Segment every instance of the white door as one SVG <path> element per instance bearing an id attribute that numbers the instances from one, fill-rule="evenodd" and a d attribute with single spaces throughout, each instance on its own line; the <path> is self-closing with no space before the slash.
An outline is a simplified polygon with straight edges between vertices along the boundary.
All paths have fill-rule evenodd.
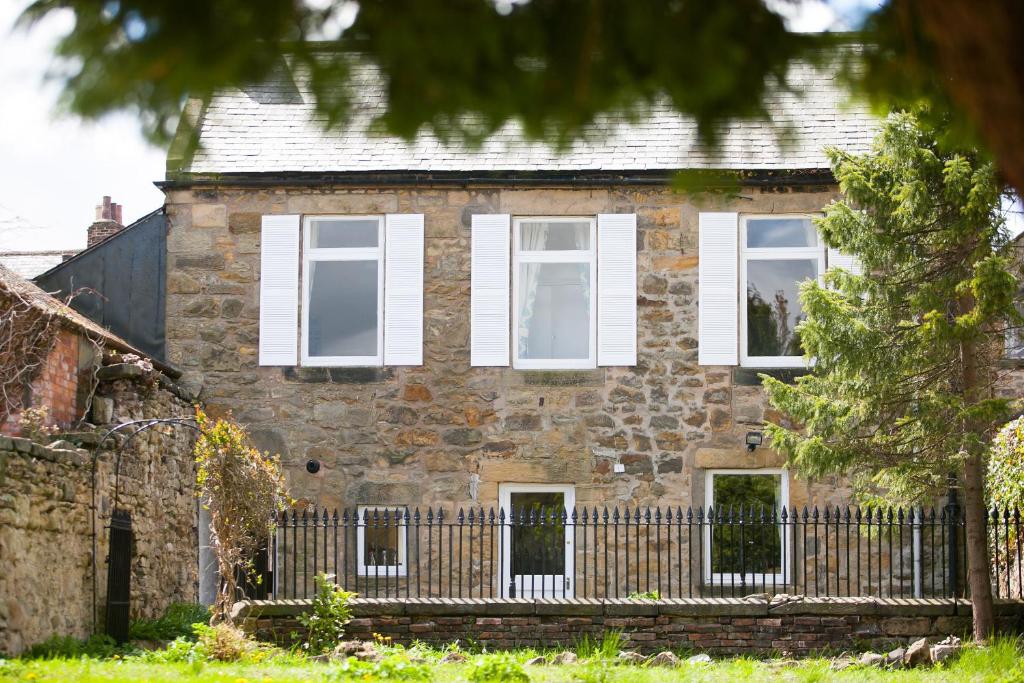
<path id="1" fill-rule="evenodd" d="M 504 512 L 505 522 L 502 531 L 502 582 L 501 593 L 503 597 L 542 598 L 571 598 L 574 594 L 573 578 L 574 574 L 574 529 L 570 519 L 575 505 L 574 487 L 570 485 L 502 484 L 499 488 L 499 504 Z"/>

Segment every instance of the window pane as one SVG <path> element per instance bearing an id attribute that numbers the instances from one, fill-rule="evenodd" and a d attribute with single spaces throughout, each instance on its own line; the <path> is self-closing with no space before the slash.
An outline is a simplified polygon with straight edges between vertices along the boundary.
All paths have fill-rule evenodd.
<path id="1" fill-rule="evenodd" d="M 521 237 L 520 250 L 527 251 L 585 250 L 590 248 L 590 222 L 559 222 L 525 221 L 520 223 Z"/>
<path id="2" fill-rule="evenodd" d="M 520 267 L 519 290 L 519 317 L 518 358 L 523 359 L 588 359 L 590 346 L 590 263 L 561 264 L 553 263 L 522 263 Z"/>
<path id="3" fill-rule="evenodd" d="M 378 237 L 379 221 L 375 219 L 318 219 L 311 222 L 311 248 L 365 248 L 378 246 Z"/>
<path id="4" fill-rule="evenodd" d="M 315 261 L 310 263 L 309 285 L 308 354 L 313 357 L 326 356 L 377 356 L 378 272 L 378 261 Z"/>
<path id="5" fill-rule="evenodd" d="M 781 559 L 782 545 L 779 526 L 772 519 L 773 505 L 777 516 L 781 511 L 781 506 L 785 504 L 781 499 L 781 474 L 717 474 L 712 476 L 714 516 L 710 554 L 712 572 L 729 574 L 774 573 L 781 571 Z"/>
<path id="6" fill-rule="evenodd" d="M 360 511 L 360 520 L 365 524 L 363 549 L 364 567 L 397 567 L 399 563 L 399 530 L 394 517 L 394 510 L 379 510 L 375 519 L 374 510 Z"/>
<path id="7" fill-rule="evenodd" d="M 818 277 L 818 261 L 809 259 L 781 260 L 751 260 L 747 262 L 747 356 L 799 356 L 803 353 L 795 327 L 805 318 L 799 301 L 799 282 Z"/>
<path id="8" fill-rule="evenodd" d="M 565 529 L 561 522 L 565 503 L 563 493 L 559 492 L 510 493 L 512 534 L 511 543 L 513 575 L 559 575 L 565 573 Z"/>
<path id="9" fill-rule="evenodd" d="M 789 247 L 813 247 L 818 245 L 817 234 L 810 218 L 772 218 L 770 219 L 751 219 L 747 221 L 747 247 L 754 248 Z"/>

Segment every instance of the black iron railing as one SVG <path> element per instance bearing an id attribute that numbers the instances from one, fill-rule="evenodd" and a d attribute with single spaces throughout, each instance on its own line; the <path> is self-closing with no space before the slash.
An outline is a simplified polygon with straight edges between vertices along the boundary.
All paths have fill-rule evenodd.
<path id="1" fill-rule="evenodd" d="M 812 596 L 963 597 L 966 591 L 963 511 L 952 497 L 950 505 L 934 508 L 864 508 L 829 506 L 773 509 L 760 506 L 719 508 L 628 508 L 528 509 L 474 508 L 467 510 L 389 508 L 328 510 L 314 508 L 280 513 L 269 547 L 264 585 L 272 599 L 310 597 L 317 572 L 332 573 L 343 587 L 366 597 L 511 598 L 737 597 L 753 593 L 786 593 Z M 993 587 L 997 597 L 1023 597 L 1019 511 L 993 510 L 988 521 Z"/>

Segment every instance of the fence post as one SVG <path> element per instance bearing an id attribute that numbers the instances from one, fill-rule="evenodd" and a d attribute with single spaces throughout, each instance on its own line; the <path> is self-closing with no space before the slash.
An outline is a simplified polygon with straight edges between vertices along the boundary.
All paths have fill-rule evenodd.
<path id="1" fill-rule="evenodd" d="M 959 556 L 958 545 L 959 506 L 956 488 L 957 481 L 955 475 L 951 473 L 948 476 L 948 492 L 947 513 L 949 557 L 948 567 L 950 591 L 951 597 L 956 598 L 959 592 L 958 579 L 959 572 L 958 561 Z"/>

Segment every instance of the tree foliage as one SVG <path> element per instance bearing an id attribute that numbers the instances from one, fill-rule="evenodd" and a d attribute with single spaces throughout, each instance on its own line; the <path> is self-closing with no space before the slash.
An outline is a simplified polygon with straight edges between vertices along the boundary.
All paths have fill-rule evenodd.
<path id="1" fill-rule="evenodd" d="M 215 552 L 221 584 L 214 610 L 214 620 L 230 620 L 230 610 L 236 598 L 238 578 L 252 576 L 254 555 L 273 530 L 273 513 L 283 505 L 285 488 L 278 458 L 260 452 L 252 446 L 244 428 L 229 419 L 211 419 L 201 409 L 197 409 L 196 418 L 200 432 L 194 448 L 197 470 L 197 492 L 202 503 L 209 510 L 211 543 Z"/>
<path id="2" fill-rule="evenodd" d="M 825 275 L 825 286 L 811 280 L 800 287 L 806 319 L 798 326 L 805 353 L 815 361 L 813 371 L 791 385 L 763 376 L 770 403 L 801 425 L 798 429 L 773 423 L 766 430 L 770 443 L 797 469 L 812 476 L 836 471 L 851 475 L 861 492 L 877 492 L 891 501 L 915 502 L 935 493 L 950 471 L 962 474 L 969 587 L 973 606 L 975 639 L 986 640 L 994 627 L 985 525 L 984 457 L 995 433 L 1013 412 L 1012 404 L 997 393 L 1005 330 L 1022 322 L 1014 304 L 1017 282 L 1000 211 L 1001 189 L 993 162 L 974 150 L 949 147 L 931 125 L 942 117 L 903 113 L 890 117 L 868 155 L 852 156 L 834 149 L 827 152 L 845 198 L 828 206 L 818 228 L 828 245 L 859 258 L 863 275 L 838 270 Z"/>
<path id="3" fill-rule="evenodd" d="M 248 85 L 265 79 L 287 59 L 309 71 L 316 108 L 330 126 L 344 124 L 348 111 L 349 54 L 355 51 L 378 64 L 387 83 L 385 108 L 379 121 L 389 132 L 407 137 L 428 129 L 444 138 L 478 139 L 512 119 L 522 122 L 525 135 L 564 143 L 585 134 L 587 125 L 604 113 L 640 112 L 658 99 L 695 118 L 705 139 L 713 141 L 719 125 L 731 119 L 764 116 L 763 98 L 773 84 L 783 82 L 790 63 L 838 58 L 848 62 L 847 75 L 857 94 L 869 96 L 882 110 L 926 102 L 953 114 L 945 123 L 962 139 L 973 139 L 977 130 L 999 160 L 1001 171 L 1019 189 L 1024 189 L 1024 60 L 1014 28 L 1024 24 L 1024 3 L 995 0 L 891 0 L 869 15 L 857 36 L 789 32 L 779 14 L 761 0 L 655 0 L 641 4 L 612 0 L 220 0 L 35 0 L 22 17 L 24 26 L 60 10 L 74 13 L 74 28 L 58 44 L 57 55 L 64 58 L 64 102 L 74 113 L 93 118 L 115 110 L 137 111 L 149 136 L 166 143 L 175 128 L 186 96 L 206 99 L 219 88 Z M 860 51 L 837 49 L 851 38 L 864 46 Z"/>
<path id="4" fill-rule="evenodd" d="M 802 430 L 773 425 L 767 430 L 773 446 L 787 455 L 794 466 L 812 476 L 834 471 L 850 473 L 892 498 L 912 502 L 939 487 L 967 454 L 981 452 L 1013 411 L 1009 401 L 994 392 L 1005 327 L 1019 320 L 1013 301 L 1017 288 L 1000 213 L 1000 189 L 992 163 L 975 152 L 942 148 L 932 130 L 912 114 L 893 115 L 868 155 L 854 157 L 833 149 L 828 152 L 845 198 L 828 206 L 818 228 L 827 243 L 859 258 L 864 275 L 830 270 L 824 286 L 812 281 L 801 286 L 801 298 L 807 318 L 800 326 L 800 339 L 808 356 L 815 358 L 814 371 L 790 385 L 765 377 L 765 386 L 773 404 L 801 422 Z M 966 395 L 963 374 L 963 342 L 977 341 L 984 380 L 981 395 Z M 957 310 L 957 301 L 967 292 L 975 299 L 970 310 Z"/>

